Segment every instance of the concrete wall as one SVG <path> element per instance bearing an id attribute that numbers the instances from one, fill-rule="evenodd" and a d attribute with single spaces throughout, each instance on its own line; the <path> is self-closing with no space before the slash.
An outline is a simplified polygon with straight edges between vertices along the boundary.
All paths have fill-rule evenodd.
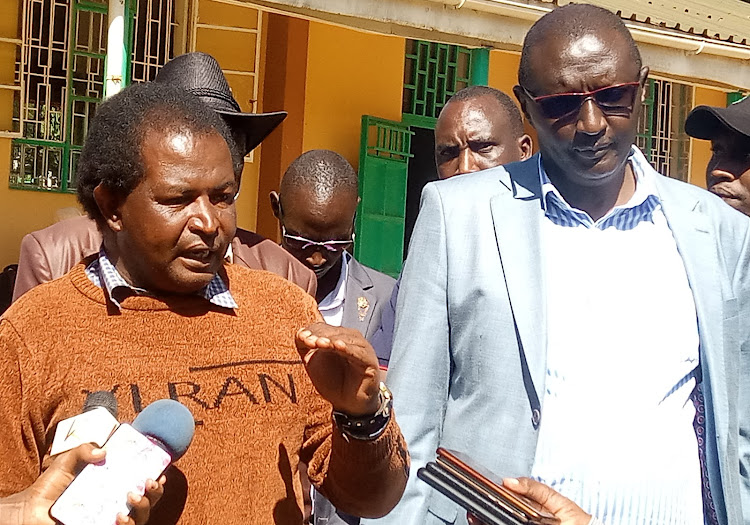
<path id="1" fill-rule="evenodd" d="M 520 60 L 520 54 L 516 53 L 497 50 L 490 51 L 490 57 L 488 81 L 489 86 L 496 88 L 510 96 L 513 101 L 520 107 L 516 98 L 513 93 L 513 87 L 517 85 L 518 71 Z M 532 137 L 534 152 L 538 151 L 536 132 L 524 117 L 524 122 L 525 132 Z"/>
<path id="2" fill-rule="evenodd" d="M 289 164 L 301 153 L 313 149 L 331 149 L 341 154 L 357 169 L 358 163 L 362 115 L 366 114 L 399 121 L 401 117 L 405 40 L 397 37 L 383 36 L 317 22 L 309 22 L 279 15 L 269 15 L 264 73 L 264 109 L 269 110 L 283 109 L 290 112 L 279 134 L 271 137 L 264 143 L 260 182 L 258 213 L 258 232 L 268 237 L 278 238 L 278 228 L 268 203 L 268 192 L 278 189 L 280 180 Z"/>
<path id="3" fill-rule="evenodd" d="M 377 35 L 320 23 L 312 22 L 309 34 L 305 104 L 303 151 L 322 148 L 335 150 L 346 158 L 356 169 L 358 165 L 361 123 L 361 116 L 366 114 L 397 121 L 401 120 L 405 43 L 403 38 Z"/>
<path id="4" fill-rule="evenodd" d="M 198 6 L 197 21 L 200 25 L 196 29 L 193 50 L 208 53 L 215 57 L 223 69 L 235 98 L 244 112 L 261 111 L 263 106 L 260 100 L 256 105 L 255 84 L 257 77 L 247 73 L 255 73 L 257 33 L 242 30 L 258 30 L 258 11 L 248 6 L 221 3 L 209 0 L 200 0 Z M 237 202 L 238 226 L 255 231 L 257 224 L 257 213 L 260 158 L 261 151 L 258 147 L 251 156 L 246 157 L 239 196 Z M 222 27 L 238 28 L 239 32 L 218 28 Z"/>

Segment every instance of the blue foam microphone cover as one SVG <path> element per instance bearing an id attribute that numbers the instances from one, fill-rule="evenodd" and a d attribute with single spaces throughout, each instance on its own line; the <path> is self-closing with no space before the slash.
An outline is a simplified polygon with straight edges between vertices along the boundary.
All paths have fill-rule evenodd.
<path id="1" fill-rule="evenodd" d="M 171 399 L 161 399 L 150 404 L 134 419 L 132 426 L 142 434 L 155 439 L 163 445 L 174 461 L 180 458 L 187 450 L 192 440 L 195 429 L 194 419 L 189 409 L 182 404 Z"/>

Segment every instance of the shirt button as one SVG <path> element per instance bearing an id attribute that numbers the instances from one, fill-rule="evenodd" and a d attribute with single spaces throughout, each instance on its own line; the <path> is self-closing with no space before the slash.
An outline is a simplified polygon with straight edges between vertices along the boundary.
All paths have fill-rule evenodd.
<path id="1" fill-rule="evenodd" d="M 536 408 L 532 410 L 532 418 L 531 416 L 532 425 L 536 428 L 538 427 L 541 419 L 541 414 L 540 410 Z"/>

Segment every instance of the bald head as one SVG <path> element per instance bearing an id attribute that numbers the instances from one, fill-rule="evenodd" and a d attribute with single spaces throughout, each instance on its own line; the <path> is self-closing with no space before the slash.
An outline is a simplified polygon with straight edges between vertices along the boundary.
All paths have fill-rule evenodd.
<path id="1" fill-rule="evenodd" d="M 318 301 L 326 296 L 337 282 L 341 266 L 342 252 L 353 244 L 354 218 L 359 200 L 357 174 L 350 164 L 340 155 L 330 150 L 313 150 L 303 154 L 292 162 L 283 177 L 279 193 L 271 192 L 271 206 L 282 228 L 282 246 L 296 258 L 315 272 L 318 279 Z"/>
<path id="2" fill-rule="evenodd" d="M 542 72 L 534 71 L 532 57 L 535 52 L 542 52 L 545 43 L 555 39 L 565 43 L 577 41 L 585 44 L 587 36 L 592 35 L 599 37 L 606 35 L 615 35 L 623 39 L 636 72 L 642 68 L 642 59 L 637 46 L 629 31 L 620 17 L 608 10 L 600 7 L 588 4 L 571 4 L 555 9 L 538 20 L 529 30 L 524 40 L 518 75 L 519 84 L 530 91 L 535 93 L 538 82 L 535 75 Z"/>
<path id="3" fill-rule="evenodd" d="M 337 193 L 350 193 L 356 196 L 358 192 L 358 175 L 346 159 L 334 151 L 322 150 L 312 150 L 302 154 L 290 164 L 282 179 L 280 190 L 281 195 L 289 194 L 301 189 L 308 195 L 313 197 L 319 202 L 331 201 Z"/>

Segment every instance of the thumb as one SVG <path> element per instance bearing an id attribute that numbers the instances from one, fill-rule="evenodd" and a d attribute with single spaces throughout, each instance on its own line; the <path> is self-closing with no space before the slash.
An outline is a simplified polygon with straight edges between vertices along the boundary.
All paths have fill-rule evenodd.
<path id="1" fill-rule="evenodd" d="M 99 462 L 105 458 L 105 451 L 96 447 L 92 444 L 83 444 L 69 451 L 59 455 L 52 463 L 48 469 L 40 476 L 40 482 L 46 484 L 67 486 L 72 480 L 87 464 Z"/>

